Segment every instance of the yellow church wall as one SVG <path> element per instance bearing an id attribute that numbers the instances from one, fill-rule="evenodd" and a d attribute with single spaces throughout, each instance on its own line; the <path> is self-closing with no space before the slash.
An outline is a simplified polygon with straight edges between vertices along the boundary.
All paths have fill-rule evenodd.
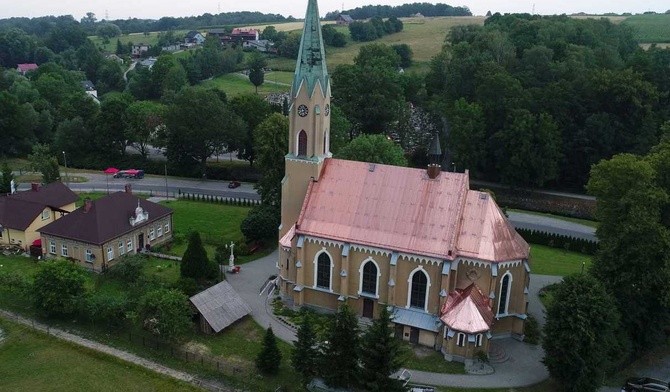
<path id="1" fill-rule="evenodd" d="M 317 162 L 293 159 L 285 159 L 285 170 L 286 174 L 282 182 L 282 202 L 281 225 L 279 232 L 279 239 L 297 222 L 307 190 L 311 178 L 318 179 L 319 174 L 323 165 L 323 161 Z"/>
<path id="2" fill-rule="evenodd" d="M 361 288 L 361 277 L 362 267 L 368 260 L 372 260 L 378 267 L 377 286 L 377 297 L 376 301 L 380 300 L 385 303 L 387 302 L 389 286 L 388 286 L 390 267 L 390 256 L 386 255 L 374 254 L 357 250 L 351 250 L 349 254 L 349 295 L 359 296 L 359 292 Z"/>
<path id="3" fill-rule="evenodd" d="M 400 307 L 407 307 L 408 301 L 409 286 L 412 282 L 408 282 L 411 273 L 417 269 L 421 269 L 427 273 L 429 286 L 427 292 L 427 312 L 437 314 L 439 310 L 440 301 L 439 297 L 441 278 L 441 265 L 415 261 L 400 257 L 397 262 L 397 277 L 395 280 L 395 299 L 393 304 Z"/>

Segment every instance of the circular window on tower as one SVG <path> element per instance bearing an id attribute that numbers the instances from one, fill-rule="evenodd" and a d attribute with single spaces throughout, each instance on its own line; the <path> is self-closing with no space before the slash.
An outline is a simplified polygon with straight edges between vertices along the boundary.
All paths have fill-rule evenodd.
<path id="1" fill-rule="evenodd" d="M 299 105 L 298 110 L 297 108 L 298 115 L 301 117 L 306 117 L 309 111 L 308 107 L 305 105 Z"/>

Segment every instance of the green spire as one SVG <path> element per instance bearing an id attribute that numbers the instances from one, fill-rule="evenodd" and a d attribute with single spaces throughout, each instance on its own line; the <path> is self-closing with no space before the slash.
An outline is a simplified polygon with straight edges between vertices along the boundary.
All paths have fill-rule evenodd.
<path id="1" fill-rule="evenodd" d="M 308 0 L 308 4 L 297 62 L 292 88 L 292 94 L 295 98 L 301 83 L 306 83 L 308 94 L 311 96 L 318 80 L 321 84 L 322 88 L 326 94 L 329 79 L 325 59 L 325 55 L 317 2 L 316 0 Z"/>

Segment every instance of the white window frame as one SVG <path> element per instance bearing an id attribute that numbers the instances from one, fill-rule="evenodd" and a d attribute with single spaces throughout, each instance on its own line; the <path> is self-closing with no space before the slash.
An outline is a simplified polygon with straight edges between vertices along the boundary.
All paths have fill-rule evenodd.
<path id="1" fill-rule="evenodd" d="M 152 228 L 149 230 L 149 234 L 148 236 L 149 240 L 154 240 L 155 238 L 155 230 L 156 229 Z"/>
<path id="2" fill-rule="evenodd" d="M 49 244 L 49 253 L 55 255 L 56 253 L 56 242 L 54 241 L 50 241 Z"/>
<path id="3" fill-rule="evenodd" d="M 67 244 L 63 243 L 61 246 L 61 255 L 64 257 L 68 257 L 69 255 L 68 248 Z"/>
<path id="4" fill-rule="evenodd" d="M 129 252 L 129 253 L 133 251 L 133 239 L 131 238 L 130 237 L 127 241 L 127 252 Z"/>
<path id="5" fill-rule="evenodd" d="M 161 225 L 158 225 L 156 231 L 157 237 L 162 237 L 163 235 L 163 229 Z"/>
<path id="6" fill-rule="evenodd" d="M 120 241 L 118 244 L 118 252 L 120 256 L 125 254 L 125 245 L 123 241 Z"/>
<path id="7" fill-rule="evenodd" d="M 360 264 L 359 271 L 359 287 L 358 294 L 366 296 L 373 295 L 377 298 L 379 297 L 379 284 L 381 276 L 381 270 L 379 266 L 373 258 L 369 257 Z M 364 268 L 369 262 L 373 263 L 377 270 L 376 285 L 374 294 L 362 291 L 363 275 Z"/>
<path id="8" fill-rule="evenodd" d="M 483 335 L 480 333 L 475 336 L 475 346 L 477 347 L 481 347 L 483 343 Z"/>
<path id="9" fill-rule="evenodd" d="M 114 250 L 113 246 L 108 246 L 107 251 L 107 260 L 110 261 L 114 259 Z"/>
<path id="10" fill-rule="evenodd" d="M 165 227 L 165 234 L 169 233 L 170 231 L 170 224 L 171 223 L 167 222 L 164 227 Z"/>
<path id="11" fill-rule="evenodd" d="M 509 313 L 509 301 L 512 287 L 513 277 L 512 273 L 508 270 L 502 277 L 500 281 L 498 297 L 499 299 L 498 305 L 496 309 L 497 316 L 507 316 Z M 502 298 L 502 290 L 504 281 L 506 276 L 509 276 L 508 285 L 506 294 L 506 298 Z M 504 312 L 500 312 L 500 305 L 501 301 L 505 301 Z"/>
<path id="12" fill-rule="evenodd" d="M 424 311 L 428 312 L 427 310 L 428 306 L 428 302 L 431 284 L 430 275 L 427 271 L 422 268 L 424 267 L 420 265 L 409 274 L 407 292 L 407 302 L 406 307 L 407 309 L 411 308 L 411 299 L 412 281 L 414 274 L 420 271 L 425 274 L 426 278 L 427 278 L 426 291 L 424 299 Z"/>
<path id="13" fill-rule="evenodd" d="M 456 335 L 456 345 L 460 347 L 465 347 L 466 341 L 467 343 L 467 337 L 465 333 L 459 332 Z"/>
<path id="14" fill-rule="evenodd" d="M 42 220 L 46 220 L 50 219 L 50 211 L 47 209 L 46 209 L 42 211 L 41 218 Z"/>
<path id="15" fill-rule="evenodd" d="M 313 261 L 314 267 L 313 288 L 319 290 L 323 290 L 332 291 L 333 272 L 334 264 L 334 260 L 331 254 L 323 247 L 322 250 L 316 253 Z M 317 286 L 318 266 L 318 258 L 322 253 L 326 253 L 330 260 L 329 288 Z"/>
<path id="16" fill-rule="evenodd" d="M 93 262 L 93 253 L 91 249 L 86 249 L 85 254 L 85 261 L 91 263 Z"/>

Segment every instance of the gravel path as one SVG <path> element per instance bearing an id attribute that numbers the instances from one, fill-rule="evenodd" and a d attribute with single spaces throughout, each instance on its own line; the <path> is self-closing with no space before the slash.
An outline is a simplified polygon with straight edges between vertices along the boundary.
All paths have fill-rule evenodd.
<path id="1" fill-rule="evenodd" d="M 31 319 L 25 318 L 15 313 L 3 310 L 0 310 L 0 317 L 22 324 L 60 339 L 100 352 L 107 354 L 150 370 L 212 391 L 227 392 L 235 391 L 222 384 L 214 382 L 210 380 L 202 380 L 188 373 L 170 368 L 128 352 L 111 347 L 56 328 L 52 328 L 48 326 Z"/>

